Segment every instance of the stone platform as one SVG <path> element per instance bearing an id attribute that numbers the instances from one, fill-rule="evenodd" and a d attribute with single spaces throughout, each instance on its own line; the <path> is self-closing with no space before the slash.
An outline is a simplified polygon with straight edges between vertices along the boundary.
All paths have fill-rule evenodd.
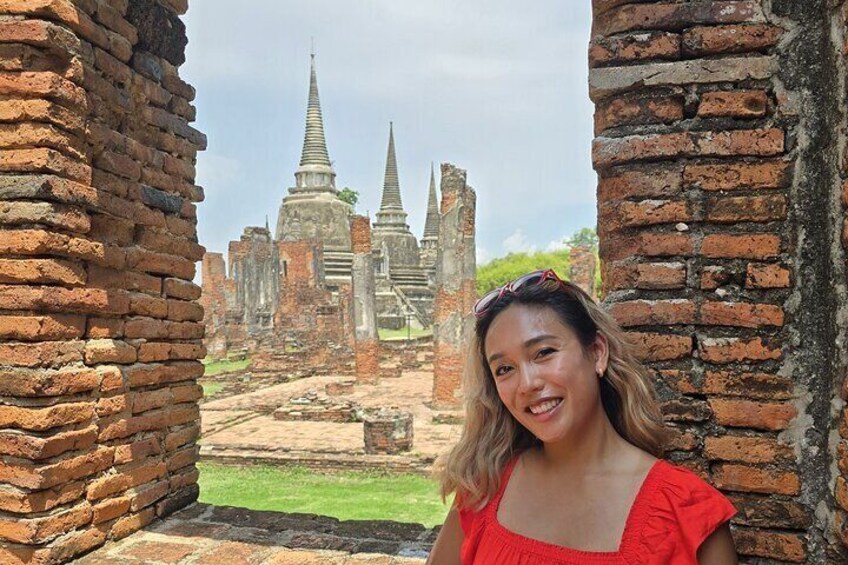
<path id="1" fill-rule="evenodd" d="M 420 525 L 381 521 L 342 521 L 322 516 L 254 511 L 238 508 L 196 504 L 158 523 L 117 542 L 112 542 L 75 561 L 78 565 L 190 565 L 207 564 L 246 565 L 422 565 L 426 554 L 435 539 L 436 531 L 427 529 Z"/>

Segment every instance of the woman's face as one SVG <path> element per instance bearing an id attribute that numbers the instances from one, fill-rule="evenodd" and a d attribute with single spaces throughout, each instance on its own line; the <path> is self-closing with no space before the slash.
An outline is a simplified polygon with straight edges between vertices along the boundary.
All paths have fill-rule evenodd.
<path id="1" fill-rule="evenodd" d="M 566 439 L 592 423 L 594 419 L 604 414 L 600 398 L 600 384 L 598 374 L 605 372 L 607 360 L 607 346 L 605 338 L 599 333 L 594 343 L 584 350 L 574 330 L 564 324 L 550 307 L 512 304 L 498 314 L 491 324 L 484 341 L 486 360 L 493 376 L 500 399 L 516 420 L 543 442 L 550 443 Z"/>

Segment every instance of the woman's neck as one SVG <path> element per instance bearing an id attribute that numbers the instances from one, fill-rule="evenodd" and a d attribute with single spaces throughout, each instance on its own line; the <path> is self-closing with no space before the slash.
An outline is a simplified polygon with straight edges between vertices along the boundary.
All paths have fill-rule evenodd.
<path id="1" fill-rule="evenodd" d="M 599 403 L 597 410 L 593 411 L 592 417 L 579 428 L 575 429 L 560 441 L 542 444 L 541 456 L 543 464 L 547 467 L 576 472 L 581 474 L 588 471 L 602 469 L 611 461 L 619 460 L 621 456 L 633 446 L 621 437 L 612 425 L 603 408 Z"/>

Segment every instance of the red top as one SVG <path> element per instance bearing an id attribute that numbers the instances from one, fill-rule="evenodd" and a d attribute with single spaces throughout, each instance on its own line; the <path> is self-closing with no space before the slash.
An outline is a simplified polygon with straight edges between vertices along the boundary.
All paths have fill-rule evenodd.
<path id="1" fill-rule="evenodd" d="M 460 508 L 460 520 L 465 536 L 461 549 L 461 561 L 463 565 L 578 565 L 589 564 L 620 565 L 672 565 L 697 564 L 696 552 L 703 541 L 721 525 L 730 519 L 736 512 L 732 505 L 723 495 L 692 472 L 658 460 L 649 471 L 630 510 L 618 551 L 612 552 L 588 552 L 531 539 L 508 530 L 497 521 L 497 511 L 517 458 L 511 462 L 504 471 L 499 492 L 481 511 Z"/>

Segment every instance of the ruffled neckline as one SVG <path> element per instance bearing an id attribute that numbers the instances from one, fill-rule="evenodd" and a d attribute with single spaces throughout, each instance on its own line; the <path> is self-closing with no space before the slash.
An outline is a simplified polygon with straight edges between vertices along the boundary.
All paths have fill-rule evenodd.
<path id="1" fill-rule="evenodd" d="M 613 560 L 618 561 L 626 561 L 631 557 L 638 554 L 638 549 L 641 544 L 641 534 L 651 510 L 656 490 L 662 482 L 664 471 L 669 465 L 663 459 L 658 459 L 649 470 L 638 491 L 625 522 L 625 527 L 617 551 L 605 552 L 580 550 L 535 539 L 516 533 L 502 525 L 497 518 L 499 506 L 518 458 L 510 462 L 505 470 L 499 491 L 488 507 L 485 516 L 485 520 L 497 534 L 499 538 L 513 545 L 547 558 L 577 560 L 581 563 L 609 563 Z"/>

